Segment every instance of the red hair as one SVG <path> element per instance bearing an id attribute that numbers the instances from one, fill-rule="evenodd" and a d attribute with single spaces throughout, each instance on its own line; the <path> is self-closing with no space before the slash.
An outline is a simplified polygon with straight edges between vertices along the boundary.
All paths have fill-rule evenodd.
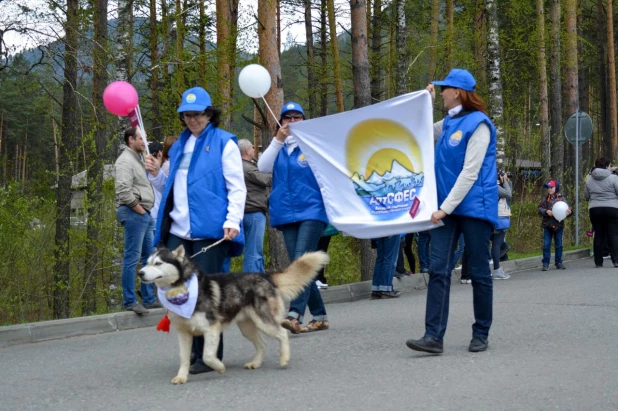
<path id="1" fill-rule="evenodd" d="M 468 111 L 480 111 L 487 114 L 484 102 L 481 97 L 474 92 L 470 92 L 459 88 L 460 94 L 460 99 L 463 110 Z"/>

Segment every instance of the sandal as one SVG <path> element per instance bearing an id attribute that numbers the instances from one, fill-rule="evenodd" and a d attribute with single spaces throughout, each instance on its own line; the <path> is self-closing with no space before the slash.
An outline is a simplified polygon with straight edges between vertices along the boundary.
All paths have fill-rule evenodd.
<path id="1" fill-rule="evenodd" d="M 298 334 L 302 332 L 302 328 L 299 322 L 296 318 L 290 316 L 286 316 L 281 322 L 281 326 L 289 331 L 294 334 Z"/>
<path id="2" fill-rule="evenodd" d="M 329 321 L 327 320 L 312 320 L 305 326 L 300 329 L 302 333 L 318 331 L 323 330 L 327 330 L 329 327 Z"/>

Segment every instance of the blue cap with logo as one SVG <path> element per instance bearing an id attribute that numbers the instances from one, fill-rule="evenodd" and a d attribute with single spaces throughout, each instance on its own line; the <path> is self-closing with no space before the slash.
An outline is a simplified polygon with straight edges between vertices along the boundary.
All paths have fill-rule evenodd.
<path id="1" fill-rule="evenodd" d="M 201 87 L 194 87 L 187 90 L 183 93 L 181 103 L 177 111 L 179 113 L 190 111 L 194 111 L 201 112 L 205 110 L 212 105 L 211 99 L 207 91 Z"/>
<path id="2" fill-rule="evenodd" d="M 432 81 L 432 84 L 439 86 L 446 86 L 450 87 L 459 88 L 471 92 L 475 91 L 476 82 L 474 78 L 471 73 L 464 69 L 456 69 L 451 70 L 445 79 L 441 81 Z"/>
<path id="3" fill-rule="evenodd" d="M 291 111 L 295 111 L 300 112 L 303 116 L 304 117 L 305 115 L 303 110 L 299 103 L 292 102 L 287 102 L 289 103 L 284 104 L 281 110 L 281 112 L 280 116 L 283 117 L 287 112 Z"/>

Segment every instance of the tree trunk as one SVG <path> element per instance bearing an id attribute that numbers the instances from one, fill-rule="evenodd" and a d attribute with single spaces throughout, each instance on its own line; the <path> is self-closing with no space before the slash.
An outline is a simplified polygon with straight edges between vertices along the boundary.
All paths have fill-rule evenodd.
<path id="1" fill-rule="evenodd" d="M 607 62 L 609 73 L 609 116 L 611 120 L 612 150 L 612 158 L 616 159 L 618 144 L 618 111 L 616 107 L 616 62 L 614 58 L 614 14 L 612 4 L 612 0 L 607 0 Z"/>
<path id="2" fill-rule="evenodd" d="M 312 6 L 311 0 L 304 0 L 305 14 L 304 13 L 305 23 L 306 46 L 307 52 L 307 76 L 308 82 L 307 86 L 308 102 L 307 112 L 308 112 L 310 118 L 315 117 L 316 109 L 316 96 L 315 73 L 314 51 L 313 38 Z"/>
<path id="3" fill-rule="evenodd" d="M 184 16 L 181 0 L 176 0 L 176 63 L 177 63 L 175 72 L 177 92 L 182 93 L 186 88 L 185 74 L 184 71 L 184 20 L 183 16 Z"/>
<path id="4" fill-rule="evenodd" d="M 206 31 L 207 17 L 205 11 L 204 1 L 198 1 L 199 8 L 198 36 L 199 52 L 199 60 L 198 77 L 200 84 L 204 85 L 207 84 L 207 76 L 206 72 L 207 68 L 206 41 Z M 227 8 L 228 2 L 220 0 L 216 2 L 216 14 L 217 36 L 217 55 L 218 59 L 217 63 L 219 72 L 219 82 L 221 82 L 221 63 L 219 57 L 221 50 L 225 48 L 220 41 L 220 37 L 224 34 L 220 32 L 219 24 L 229 16 L 221 14 L 221 4 L 224 3 L 223 7 Z M 225 123 L 225 118 L 228 114 L 226 110 L 222 110 L 222 123 Z M 226 30 L 228 26 L 226 24 L 224 28 L 220 30 Z M 221 104 L 216 105 L 221 108 Z M 222 93 L 220 89 L 218 93 Z"/>
<path id="5" fill-rule="evenodd" d="M 320 81 L 319 85 L 320 87 L 320 108 L 319 112 L 320 116 L 326 116 L 328 112 L 328 93 L 327 70 L 328 65 L 327 52 L 327 9 L 326 0 L 321 0 L 320 48 L 321 66 L 319 71 Z"/>
<path id="6" fill-rule="evenodd" d="M 265 97 L 268 104 L 275 113 L 279 113 L 283 104 L 283 91 L 281 77 L 281 71 L 278 46 L 277 19 L 277 0 L 258 0 L 258 28 L 259 50 L 259 62 L 267 69 L 271 76 L 271 88 Z M 287 254 L 282 235 L 280 231 L 273 229 L 269 226 L 268 233 L 271 258 L 271 270 L 276 270 L 284 266 L 284 263 L 288 261 Z M 268 147 L 277 129 L 277 125 L 275 121 L 271 119 L 269 113 L 262 120 L 263 123 L 261 127 L 264 131 L 261 142 L 264 148 Z"/>
<path id="7" fill-rule="evenodd" d="M 373 10 L 371 34 L 371 46 L 370 79 L 370 85 L 371 101 L 375 103 L 381 100 L 382 91 L 381 86 L 382 79 L 381 60 L 382 25 L 382 0 L 373 0 Z"/>
<path id="8" fill-rule="evenodd" d="M 149 21 L 150 19 L 150 38 L 151 76 L 150 83 L 152 100 L 151 98 L 152 124 L 152 133 L 155 137 L 157 141 L 163 141 L 164 135 L 161 122 L 159 87 L 159 77 L 160 65 L 158 53 L 159 38 L 157 24 L 157 0 L 149 0 L 150 10 Z M 99 1 L 103 1 L 107 4 L 107 0 L 96 0 Z M 107 39 L 107 30 L 105 33 Z"/>
<path id="9" fill-rule="evenodd" d="M 171 38 L 170 33 L 168 13 L 167 0 L 160 0 L 162 20 L 161 20 L 162 46 L 162 50 L 161 61 L 163 62 L 162 67 L 162 76 L 165 84 L 167 84 L 169 79 L 169 64 L 168 64 L 170 52 L 170 40 Z"/>
<path id="10" fill-rule="evenodd" d="M 232 110 L 235 60 L 238 12 L 238 0 L 217 0 L 217 56 L 218 78 L 218 86 L 220 98 L 219 106 L 223 114 L 222 118 L 224 127 L 231 128 L 232 120 Z"/>
<path id="11" fill-rule="evenodd" d="M 335 90 L 337 109 L 338 112 L 344 112 L 343 89 L 340 66 L 340 61 L 337 35 L 336 30 L 336 22 L 334 4 L 334 0 L 327 0 L 328 21 L 329 25 L 330 41 L 332 58 L 334 82 L 335 84 Z"/>
<path id="12" fill-rule="evenodd" d="M 543 180 L 546 181 L 549 179 L 550 153 L 550 137 L 548 133 L 548 95 L 546 67 L 545 38 L 545 21 L 544 0 L 536 0 L 538 43 L 538 59 L 539 91 L 540 102 L 539 113 L 539 119 L 542 151 L 541 156 L 541 164 Z"/>
<path id="13" fill-rule="evenodd" d="M 439 15 L 440 1 L 438 0 L 432 0 L 430 28 L 430 47 L 429 51 L 428 74 L 428 82 L 432 81 L 436 76 L 436 70 L 438 50 Z"/>
<path id="14" fill-rule="evenodd" d="M 93 105 L 95 110 L 94 135 L 94 147 L 90 144 L 89 154 L 90 162 L 87 173 L 86 199 L 87 209 L 87 241 L 86 262 L 84 272 L 84 288 L 82 310 L 82 315 L 96 313 L 96 277 L 100 264 L 99 237 L 102 226 L 104 167 L 104 162 L 108 157 L 106 152 L 108 140 L 107 115 L 102 99 L 103 92 L 108 82 L 107 68 L 108 64 L 108 49 L 107 16 L 108 0 L 94 0 L 94 36 L 93 59 Z M 153 109 L 154 105 L 154 89 L 153 91 Z M 153 113 L 153 119 L 158 117 Z"/>
<path id="15" fill-rule="evenodd" d="M 596 15 L 597 23 L 597 61 L 598 69 L 597 74 L 599 78 L 600 127 L 599 127 L 601 136 L 599 140 L 603 155 L 611 156 L 612 152 L 612 147 L 611 136 L 609 132 L 611 128 L 609 125 L 607 87 L 607 75 L 605 53 L 605 39 L 606 31 L 604 30 L 603 7 L 603 0 L 597 0 L 597 11 Z"/>
<path id="16" fill-rule="evenodd" d="M 354 107 L 357 108 L 368 106 L 371 102 L 369 74 L 368 45 L 366 19 L 366 0 L 350 0 L 351 10 L 352 39 L 352 59 L 353 73 L 354 95 Z"/>
<path id="17" fill-rule="evenodd" d="M 446 0 L 446 40 L 445 38 L 446 46 L 446 55 L 445 59 L 446 63 L 446 72 L 449 72 L 454 66 L 454 55 L 453 51 L 454 47 L 454 38 L 453 34 L 454 30 L 454 0 Z"/>
<path id="18" fill-rule="evenodd" d="M 496 161 L 499 168 L 503 162 L 505 151 L 505 137 L 502 130 L 503 122 L 503 97 L 501 79 L 499 32 L 496 0 L 487 0 L 486 3 L 488 23 L 488 37 L 487 48 L 488 54 L 489 94 L 490 104 L 489 115 L 496 129 L 497 142 L 496 147 Z"/>
<path id="19" fill-rule="evenodd" d="M 350 0 L 351 11 L 352 41 L 352 59 L 354 91 L 354 107 L 359 108 L 369 105 L 371 100 L 369 76 L 368 45 L 367 35 L 366 0 Z M 368 280 L 372 278 L 375 259 L 375 253 L 371 248 L 369 240 L 360 240 L 361 260 L 361 280 Z"/>
<path id="20" fill-rule="evenodd" d="M 550 42 L 552 45 L 550 59 L 550 90 L 551 95 L 550 102 L 550 124 L 551 146 L 551 177 L 556 179 L 562 183 L 564 168 L 564 138 L 562 132 L 562 102 L 561 69 L 560 17 L 561 15 L 560 0 L 551 0 L 550 19 L 551 19 L 550 34 Z"/>
<path id="21" fill-rule="evenodd" d="M 398 96 L 408 92 L 408 77 L 407 73 L 408 59 L 408 50 L 407 43 L 408 33 L 406 25 L 406 16 L 405 12 L 406 0 L 397 0 L 395 11 L 397 11 L 396 30 L 396 47 L 397 53 L 396 76 L 396 92 Z"/>
<path id="22" fill-rule="evenodd" d="M 62 127 L 59 145 L 59 160 L 60 170 L 56 192 L 56 224 L 54 257 L 53 314 L 56 319 L 69 317 L 69 300 L 70 258 L 70 243 L 69 239 L 71 200 L 71 187 L 73 171 L 71 154 L 76 150 L 75 136 L 77 132 L 76 121 L 77 104 L 75 91 L 77 87 L 77 60 L 79 15 L 79 2 L 75 0 L 67 0 L 66 7 L 65 39 L 64 44 L 64 71 L 62 117 Z"/>
<path id="23" fill-rule="evenodd" d="M 488 38 L 487 29 L 487 11 L 485 5 L 485 0 L 476 0 L 475 9 L 475 31 L 474 35 L 475 49 L 475 60 L 477 64 L 477 69 L 475 75 L 477 82 L 477 91 L 480 89 L 484 90 L 487 84 L 487 67 L 484 63 L 487 58 L 487 36 Z"/>

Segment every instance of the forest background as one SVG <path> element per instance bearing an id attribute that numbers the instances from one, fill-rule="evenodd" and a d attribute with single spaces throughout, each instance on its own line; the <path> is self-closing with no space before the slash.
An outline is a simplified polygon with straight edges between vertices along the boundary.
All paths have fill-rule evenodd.
<path id="1" fill-rule="evenodd" d="M 205 87 L 223 113 L 223 127 L 266 148 L 276 127 L 266 114 L 263 103 L 246 98 L 237 88 L 237 74 L 246 64 L 258 62 L 271 72 L 272 88 L 266 98 L 276 113 L 286 100 L 301 102 L 309 119 L 357 108 L 425 87 L 429 81 L 443 78 L 454 66 L 469 69 L 478 81 L 477 92 L 484 98 L 497 129 L 499 166 L 512 174 L 515 185 L 512 226 L 506 237 L 515 253 L 540 253 L 542 240 L 537 206 L 542 194 L 542 182 L 551 176 L 560 181 L 567 199 L 574 203 L 576 171 L 582 183 L 594 159 L 602 154 L 615 158 L 618 134 L 616 103 L 614 9 L 612 0 L 262 0 L 116 0 L 42 0 L 29 3 L 0 0 L 0 313 L 0 325 L 103 313 L 121 309 L 122 230 L 116 221 L 111 167 L 118 153 L 127 119 L 113 117 L 103 107 L 101 97 L 105 86 L 115 79 L 129 81 L 136 87 L 149 139 L 162 141 L 165 136 L 178 134 L 182 128 L 175 111 L 183 90 L 196 84 Z M 370 279 L 375 255 L 368 242 L 338 235 L 332 240 L 327 277 L 331 285 Z M 575 170 L 574 147 L 565 141 L 562 124 L 578 109 L 589 113 L 594 123 L 593 138 L 579 147 L 580 168 Z M 288 264 L 280 233 L 267 230 L 266 257 L 269 270 Z M 570 246 L 589 229 L 585 203 L 581 201 L 579 234 L 570 218 L 565 240 Z M 440 98 L 435 104 L 435 118 L 442 118 Z M 231 269 L 238 270 L 242 263 L 235 258 Z"/>

